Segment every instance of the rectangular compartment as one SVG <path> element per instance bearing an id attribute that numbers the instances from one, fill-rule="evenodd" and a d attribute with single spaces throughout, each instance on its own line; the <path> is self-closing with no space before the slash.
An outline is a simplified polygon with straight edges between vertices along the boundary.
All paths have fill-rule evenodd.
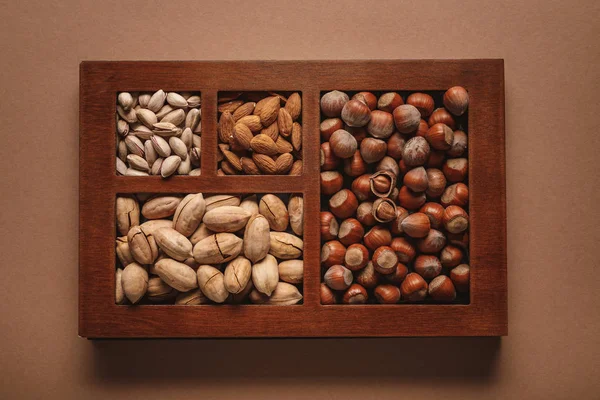
<path id="1" fill-rule="evenodd" d="M 506 236 L 504 153 L 504 76 L 502 60 L 425 60 L 419 61 L 141 62 L 82 62 L 80 79 L 80 254 L 79 277 L 79 335 L 89 338 L 251 337 L 396 336 L 494 336 L 507 334 Z M 349 91 L 365 88 L 399 89 L 404 91 L 445 90 L 456 84 L 468 89 L 471 100 L 468 118 L 469 129 L 470 239 L 471 287 L 469 305 L 441 305 L 425 304 L 394 306 L 371 305 L 359 306 L 321 306 L 319 293 L 320 275 L 319 104 L 321 91 L 334 89 Z M 305 211 L 303 304 L 293 307 L 255 306 L 188 307 L 163 305 L 132 307 L 116 306 L 114 299 L 114 274 L 115 198 L 117 194 L 136 193 L 297 193 L 302 194 L 306 205 Z M 184 91 L 193 88 L 202 93 L 202 175 L 195 177 L 172 176 L 168 179 L 118 176 L 114 173 L 115 141 L 115 96 L 120 90 L 141 91 L 158 87 L 171 91 Z M 263 91 L 271 88 L 302 93 L 303 159 L 303 176 L 217 176 L 217 115 L 218 93 L 229 91 Z"/>

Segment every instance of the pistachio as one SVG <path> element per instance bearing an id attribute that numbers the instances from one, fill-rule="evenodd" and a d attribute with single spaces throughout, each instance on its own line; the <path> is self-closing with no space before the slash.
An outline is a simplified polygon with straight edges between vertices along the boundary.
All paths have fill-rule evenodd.
<path id="1" fill-rule="evenodd" d="M 171 154 L 171 149 L 167 141 L 161 137 L 154 135 L 156 136 L 152 136 L 150 140 L 157 154 L 161 157 L 165 158 L 170 156 Z"/>
<path id="2" fill-rule="evenodd" d="M 185 121 L 185 111 L 182 109 L 177 109 L 170 112 L 166 115 L 165 115 L 161 121 L 162 122 L 170 122 L 178 126 L 179 125 Z"/>
<path id="3" fill-rule="evenodd" d="M 181 162 L 182 161 L 180 157 L 176 155 L 172 155 L 164 159 L 160 169 L 160 173 L 163 178 L 166 178 L 174 174 L 177 170 Z"/>
<path id="4" fill-rule="evenodd" d="M 180 139 L 176 137 L 170 137 L 168 142 L 175 155 L 179 156 L 182 160 L 186 160 L 188 155 L 187 152 L 187 147 L 185 143 Z"/>
<path id="5" fill-rule="evenodd" d="M 154 126 L 152 125 L 158 122 L 156 115 L 154 112 L 148 109 L 144 109 L 140 108 L 136 112 L 137 119 L 147 127 L 151 129 Z"/>
<path id="6" fill-rule="evenodd" d="M 162 90 L 158 90 L 150 97 L 148 102 L 147 104 L 147 108 L 151 111 L 155 112 L 155 113 L 159 111 L 163 105 L 166 98 L 166 93 Z"/>

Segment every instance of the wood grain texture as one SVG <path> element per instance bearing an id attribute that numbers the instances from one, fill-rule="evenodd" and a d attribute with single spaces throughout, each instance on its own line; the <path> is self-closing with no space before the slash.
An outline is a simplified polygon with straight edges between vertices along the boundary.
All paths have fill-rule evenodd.
<path id="1" fill-rule="evenodd" d="M 79 335 L 90 338 L 179 337 L 284 337 L 369 336 L 495 336 L 507 334 L 507 293 L 504 128 L 504 69 L 502 60 L 374 61 L 200 62 L 83 62 L 80 69 L 80 214 Z M 469 113 L 469 146 L 471 297 L 469 305 L 321 306 L 319 302 L 320 266 L 319 209 L 319 94 L 325 90 L 444 90 L 455 85 L 466 86 L 471 98 Z M 170 306 L 153 305 L 129 307 L 114 305 L 114 202 L 116 194 L 129 192 L 302 193 L 305 199 L 305 259 L 304 304 L 297 306 Z M 165 181 L 157 177 L 137 178 L 116 176 L 114 128 L 115 98 L 118 91 L 151 91 L 160 88 L 167 91 L 199 90 L 202 95 L 202 177 L 174 177 Z M 225 90 L 274 90 L 303 92 L 304 171 L 302 176 L 253 176 L 216 177 L 217 93 Z"/>

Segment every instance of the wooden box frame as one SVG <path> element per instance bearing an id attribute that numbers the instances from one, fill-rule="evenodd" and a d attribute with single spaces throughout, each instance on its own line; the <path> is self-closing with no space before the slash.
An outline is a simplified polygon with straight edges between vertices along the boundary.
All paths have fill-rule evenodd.
<path id="1" fill-rule="evenodd" d="M 456 60 L 374 61 L 250 61 L 214 62 L 82 62 L 80 68 L 80 199 L 79 336 L 91 338 L 238 337 L 425 336 L 498 336 L 507 334 L 507 299 L 504 120 L 504 60 Z M 444 90 L 455 85 L 466 86 L 470 95 L 468 148 L 469 154 L 471 292 L 469 305 L 345 305 L 321 306 L 319 296 L 319 285 L 321 280 L 319 224 L 315 223 L 320 209 L 319 160 L 319 95 L 323 90 Z M 115 194 L 136 192 L 268 193 L 273 192 L 303 193 L 306 206 L 304 304 L 295 306 L 184 306 L 162 305 L 121 306 L 114 303 Z M 200 91 L 202 96 L 202 175 L 198 177 L 176 176 L 166 180 L 156 177 L 125 177 L 115 175 L 115 101 L 117 91 L 158 90 L 170 91 Z M 302 176 L 245 176 L 217 177 L 217 92 L 232 90 L 280 90 L 301 91 L 303 104 L 304 168 Z"/>

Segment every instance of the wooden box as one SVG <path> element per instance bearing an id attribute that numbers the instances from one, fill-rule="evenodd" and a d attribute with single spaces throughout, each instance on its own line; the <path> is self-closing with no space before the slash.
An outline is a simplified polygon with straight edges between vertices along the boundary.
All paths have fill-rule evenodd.
<path id="1" fill-rule="evenodd" d="M 498 336 L 507 334 L 507 298 L 504 124 L 504 81 L 503 60 L 453 60 L 375 61 L 272 61 L 198 62 L 82 62 L 80 69 L 80 204 L 79 335 L 88 338 L 253 337 L 320 337 L 343 336 L 365 337 L 414 336 Z M 469 134 L 470 242 L 471 285 L 469 305 L 321 305 L 319 296 L 320 274 L 320 230 L 317 222 L 320 209 L 319 160 L 320 92 L 330 90 L 444 90 L 455 85 L 467 87 L 471 99 L 468 117 Z M 136 192 L 271 193 L 302 193 L 305 200 L 304 303 L 296 306 L 185 306 L 163 305 L 121 306 L 114 302 L 115 194 Z M 115 102 L 117 91 L 152 91 L 159 88 L 171 91 L 200 91 L 202 96 L 202 175 L 198 177 L 176 176 L 163 181 L 160 177 L 128 177 L 115 175 Z M 303 100 L 304 168 L 302 176 L 217 176 L 217 92 L 235 90 L 264 90 L 301 91 Z"/>

